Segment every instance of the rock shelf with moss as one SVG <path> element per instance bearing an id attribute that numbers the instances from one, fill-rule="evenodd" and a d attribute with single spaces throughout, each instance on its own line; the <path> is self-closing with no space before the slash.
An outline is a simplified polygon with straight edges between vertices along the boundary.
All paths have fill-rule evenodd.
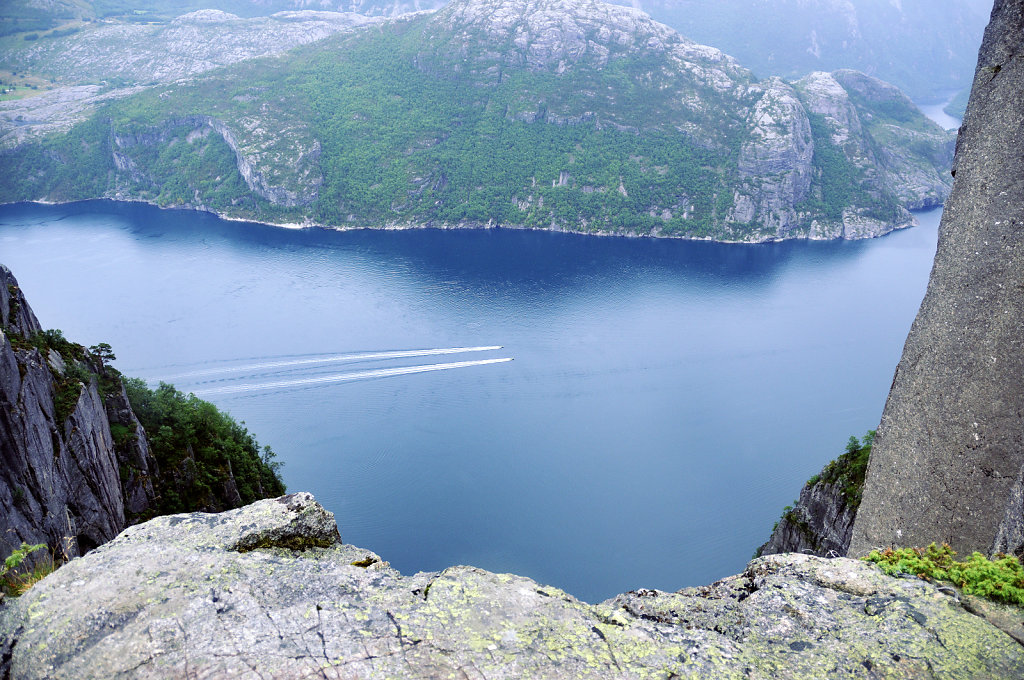
<path id="1" fill-rule="evenodd" d="M 491 573 L 464 565 L 405 577 L 371 552 L 340 543 L 334 517 L 302 492 L 223 513 L 165 516 L 125 530 L 118 538 L 57 571 L 0 612 L 0 672 L 4 677 L 155 678 L 177 676 L 421 678 L 452 677 L 521 678 L 838 678 L 843 677 L 936 678 L 1021 677 L 1024 673 L 1024 646 L 964 608 L 953 597 L 926 581 L 891 578 L 866 562 L 795 555 L 771 556 L 752 561 L 744 572 L 708 586 L 670 593 L 640 588 L 599 604 L 584 603 L 564 592 L 520 576 Z"/>

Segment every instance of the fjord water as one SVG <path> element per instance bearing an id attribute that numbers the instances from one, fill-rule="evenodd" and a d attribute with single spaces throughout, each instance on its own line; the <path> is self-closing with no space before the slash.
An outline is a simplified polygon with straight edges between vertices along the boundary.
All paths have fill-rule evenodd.
<path id="1" fill-rule="evenodd" d="M 592 602 L 641 586 L 672 590 L 739 572 L 806 479 L 842 451 L 848 437 L 876 427 L 904 339 L 924 292 L 935 248 L 939 209 L 918 214 L 922 225 L 875 240 L 737 245 L 512 231 L 360 231 L 290 230 L 138 205 L 91 202 L 61 206 L 17 205 L 0 207 L 0 261 L 11 267 L 45 327 L 58 327 L 79 343 L 111 342 L 123 372 L 198 393 L 231 413 L 278 453 L 290 491 L 310 490 L 338 519 L 343 540 L 375 551 L 405 573 L 463 563 L 526 575 Z"/>

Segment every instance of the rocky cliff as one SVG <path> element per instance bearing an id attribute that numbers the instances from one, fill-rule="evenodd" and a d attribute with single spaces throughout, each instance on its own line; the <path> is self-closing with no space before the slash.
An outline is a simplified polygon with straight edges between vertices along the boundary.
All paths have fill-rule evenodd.
<path id="1" fill-rule="evenodd" d="M 757 549 L 758 556 L 792 552 L 827 557 L 834 557 L 846 555 L 856 511 L 845 501 L 841 484 L 818 483 L 804 485 L 795 504 L 784 510 L 768 541 Z"/>
<path id="2" fill-rule="evenodd" d="M 113 541 L 64 567 L 0 611 L 0 676 L 23 678 L 307 677 L 358 678 L 799 678 L 876 677 L 899 678 L 1007 678 L 1024 676 L 1024 646 L 962 607 L 955 593 L 917 579 L 895 579 L 860 561 L 792 555 L 759 558 L 740 574 L 705 587 L 669 592 L 638 589 L 594 606 L 526 578 L 461 566 L 403 577 L 372 553 L 341 543 L 334 519 L 307 494 L 296 494 L 216 515 L 174 515 L 129 528 Z"/>
<path id="3" fill-rule="evenodd" d="M 944 540 L 960 553 L 974 551 L 1024 554 L 1024 327 L 1024 146 L 1024 1 L 997 0 L 980 52 L 970 101 L 957 143 L 954 186 L 943 215 L 936 258 L 924 301 L 907 339 L 879 427 L 867 473 L 862 507 L 854 523 L 850 553 L 858 556 L 877 546 L 920 545 Z"/>
<path id="4" fill-rule="evenodd" d="M 173 397 L 170 386 L 154 392 L 128 381 L 138 393 L 149 395 L 140 411 L 157 433 L 153 447 L 131 404 L 121 375 L 106 363 L 113 353 L 104 344 L 88 349 L 65 339 L 60 331 L 43 331 L 11 271 L 0 264 L 0 540 L 0 560 L 24 543 L 46 543 L 57 564 L 111 540 L 127 525 L 161 512 L 189 509 L 221 510 L 282 492 L 283 486 L 249 434 L 210 404 Z M 174 425 L 188 433 L 163 434 L 164 425 Z M 188 420 L 192 413 L 202 412 L 196 422 Z"/>
<path id="5" fill-rule="evenodd" d="M 0 307 L 2 314 L 0 357 L 0 525 L 0 555 L 5 557 L 22 543 L 47 543 L 59 558 L 68 559 L 113 538 L 126 526 L 118 460 L 96 374 L 85 357 L 62 356 L 57 347 L 29 346 L 26 341 L 41 328 L 11 272 L 0 264 Z"/>
<path id="6" fill-rule="evenodd" d="M 820 473 L 808 479 L 795 503 L 785 509 L 767 541 L 757 551 L 757 555 L 773 555 L 781 553 L 796 552 L 824 557 L 837 557 L 845 554 L 850 545 L 850 538 L 861 501 L 867 465 L 876 432 L 870 431 L 860 440 L 852 436 L 846 446 L 846 452 L 825 466 Z"/>

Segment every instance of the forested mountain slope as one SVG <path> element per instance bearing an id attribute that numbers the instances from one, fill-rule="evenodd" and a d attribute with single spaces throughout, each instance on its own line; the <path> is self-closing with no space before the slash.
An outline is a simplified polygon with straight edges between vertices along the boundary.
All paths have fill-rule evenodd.
<path id="1" fill-rule="evenodd" d="M 930 122 L 895 88 L 855 72 L 815 73 L 791 84 L 776 78 L 761 80 L 719 50 L 694 43 L 638 11 L 589 0 L 457 0 L 436 13 L 408 16 L 328 38 L 274 59 L 244 62 L 197 80 L 173 82 L 99 105 L 92 117 L 63 135 L 32 137 L 26 114 L 0 127 L 5 142 L 4 163 L 17 170 L 0 181 L 0 200 L 70 200 L 103 196 L 209 209 L 234 217 L 346 227 L 500 226 L 739 240 L 875 236 L 912 221 L 905 209 L 940 203 L 948 192 L 952 137 Z"/>

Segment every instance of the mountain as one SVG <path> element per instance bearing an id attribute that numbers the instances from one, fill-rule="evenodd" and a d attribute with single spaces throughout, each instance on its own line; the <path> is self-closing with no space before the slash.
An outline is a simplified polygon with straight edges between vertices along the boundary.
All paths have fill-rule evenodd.
<path id="1" fill-rule="evenodd" d="M 208 209 L 233 217 L 343 227 L 496 226 L 747 241 L 800 237 L 823 238 L 875 236 L 913 222 L 905 209 L 940 204 L 948 191 L 952 136 L 926 119 L 898 89 L 855 71 L 816 72 L 790 84 L 776 77 L 760 81 L 725 53 L 689 40 L 636 10 L 588 0 L 455 0 L 436 13 L 411 15 L 338 34 L 272 59 L 246 61 L 190 82 L 171 82 L 145 90 L 88 91 L 91 100 L 60 120 L 93 114 L 63 135 L 37 136 L 58 127 L 49 124 L 52 94 L 0 105 L 4 163 L 15 170 L 0 181 L 0 200 L 72 200 L 102 196 Z M 63 63 L 63 79 L 83 72 L 95 78 L 127 73 L 128 57 L 93 60 L 88 50 L 52 49 L 36 63 Z M 92 39 L 85 33 L 62 39 L 70 46 Z"/>
<path id="2" fill-rule="evenodd" d="M 993 4 L 988 0 L 614 0 L 618 3 L 640 8 L 694 40 L 714 45 L 733 55 L 760 76 L 777 75 L 791 79 L 813 70 L 856 69 L 896 85 L 916 100 L 937 99 L 951 91 L 970 87 L 981 37 Z"/>
<path id="3" fill-rule="evenodd" d="M 0 8 L 0 36 L 29 31 L 46 31 L 76 22 L 105 22 L 113 20 L 146 24 L 166 21 L 182 15 L 204 10 L 217 10 L 246 18 L 265 17 L 276 13 L 307 10 L 343 13 L 356 13 L 367 16 L 394 16 L 405 13 L 436 9 L 444 5 L 444 0 L 6 0 Z"/>
<path id="4" fill-rule="evenodd" d="M 0 69 L 33 73 L 65 85 L 145 85 L 176 80 L 249 59 L 280 54 L 299 45 L 317 41 L 337 32 L 348 30 L 374 22 L 362 15 L 307 11 L 278 13 L 273 16 L 246 19 L 218 10 L 199 10 L 164 22 L 142 23 L 120 21 L 87 25 L 70 34 L 30 41 L 9 41 L 0 57 Z"/>
<path id="5" fill-rule="evenodd" d="M 896 85 L 916 100 L 938 99 L 970 85 L 981 37 L 992 4 L 986 0 L 610 0 L 615 4 L 636 7 L 695 41 L 714 46 L 734 56 L 761 77 L 777 75 L 791 80 L 817 70 L 855 69 Z M 0 35 L 25 30 L 47 30 L 78 18 L 97 19 L 116 17 L 137 22 L 164 20 L 201 9 L 215 9 L 246 17 L 265 16 L 283 11 L 308 10 L 357 13 L 369 16 L 394 16 L 408 12 L 439 9 L 446 4 L 444 0 L 156 0 L 12 0 L 0 9 Z"/>

